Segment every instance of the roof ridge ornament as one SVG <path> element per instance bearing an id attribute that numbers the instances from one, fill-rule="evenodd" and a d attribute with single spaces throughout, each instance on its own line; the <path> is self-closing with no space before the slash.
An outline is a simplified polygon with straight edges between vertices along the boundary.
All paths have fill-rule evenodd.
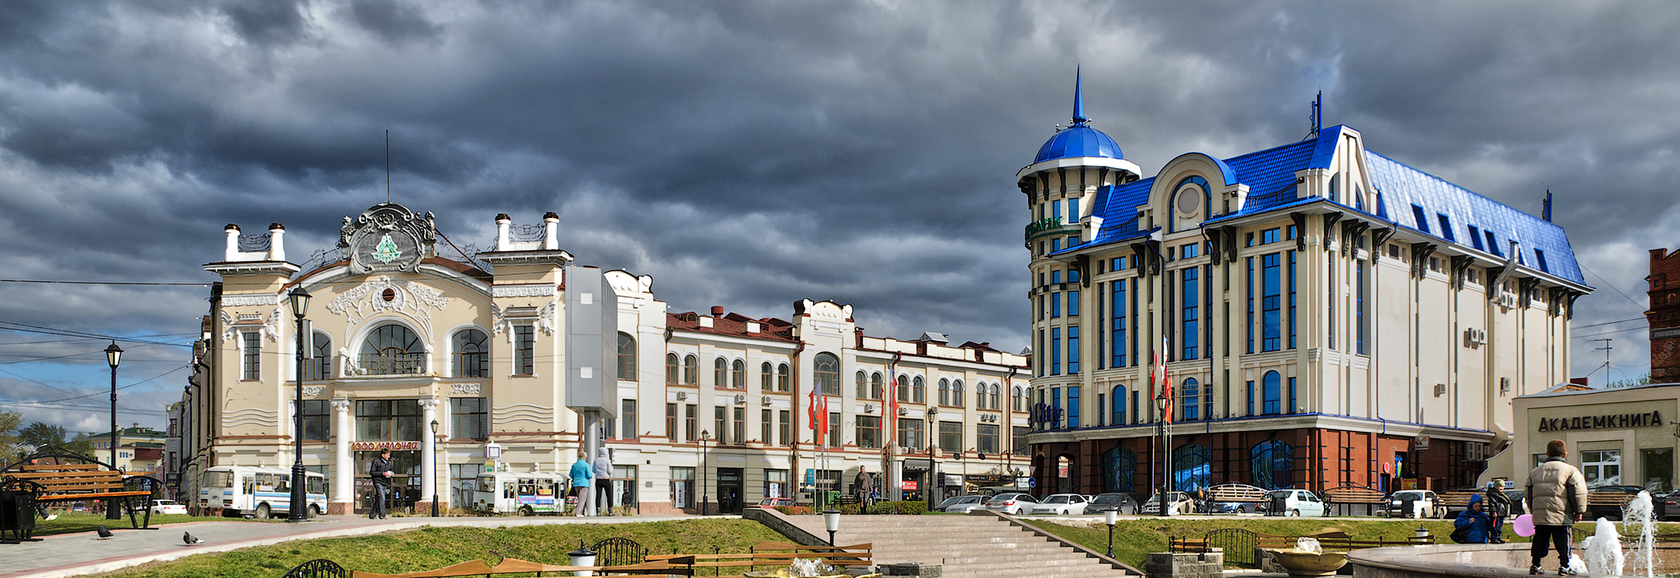
<path id="1" fill-rule="evenodd" d="M 1087 126 L 1091 119 L 1085 116 L 1082 94 L 1082 66 L 1076 68 L 1076 83 L 1072 121 L 1069 127 L 1076 126 Z"/>

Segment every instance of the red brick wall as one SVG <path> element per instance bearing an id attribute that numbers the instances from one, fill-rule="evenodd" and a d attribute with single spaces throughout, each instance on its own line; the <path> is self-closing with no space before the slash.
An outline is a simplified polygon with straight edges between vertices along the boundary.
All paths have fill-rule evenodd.
<path id="1" fill-rule="evenodd" d="M 1670 253 L 1665 249 L 1650 250 L 1650 272 L 1646 279 L 1649 285 L 1648 295 L 1650 310 L 1646 312 L 1649 328 L 1654 334 L 1666 329 L 1680 329 L 1680 252 Z M 1680 336 L 1651 339 L 1651 376 L 1653 382 L 1666 383 L 1680 381 Z"/>

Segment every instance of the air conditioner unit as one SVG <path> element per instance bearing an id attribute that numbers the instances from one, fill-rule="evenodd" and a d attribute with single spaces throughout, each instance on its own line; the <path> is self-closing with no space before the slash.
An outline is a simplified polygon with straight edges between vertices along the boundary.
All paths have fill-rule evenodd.
<path id="1" fill-rule="evenodd" d="M 1481 344 L 1485 344 L 1487 341 L 1487 336 L 1485 330 L 1481 329 L 1475 329 L 1476 335 L 1476 343 Z"/>
<path id="2" fill-rule="evenodd" d="M 1446 384 L 1435 384 L 1434 389 L 1434 396 L 1439 397 L 1445 395 L 1447 387 Z"/>
<path id="3" fill-rule="evenodd" d="M 688 396 L 687 392 L 683 392 L 679 391 L 680 392 L 676 392 L 676 400 L 681 401 L 687 400 Z"/>
<path id="4" fill-rule="evenodd" d="M 1505 308 L 1514 308 L 1516 305 L 1516 296 L 1511 293 L 1503 293 L 1498 301 L 1500 305 Z"/>
<path id="5" fill-rule="evenodd" d="M 771 402 L 771 396 L 766 395 L 762 397 L 762 403 L 768 406 Z"/>
<path id="6" fill-rule="evenodd" d="M 734 403 L 738 405 L 744 405 L 746 402 L 746 394 L 736 394 L 734 398 Z"/>
<path id="7" fill-rule="evenodd" d="M 865 413 L 874 413 L 876 407 L 872 404 L 866 403 L 864 409 Z"/>
<path id="8" fill-rule="evenodd" d="M 904 416 L 908 414 L 907 408 L 903 407 L 899 407 L 897 412 L 899 416 Z"/>
<path id="9" fill-rule="evenodd" d="M 1506 377 L 1501 377 L 1499 381 L 1500 392 L 1509 392 L 1511 388 L 1510 378 Z"/>

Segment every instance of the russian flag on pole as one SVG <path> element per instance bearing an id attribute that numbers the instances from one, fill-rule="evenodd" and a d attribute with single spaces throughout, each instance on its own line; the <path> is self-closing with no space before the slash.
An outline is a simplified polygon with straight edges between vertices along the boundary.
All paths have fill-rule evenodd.
<path id="1" fill-rule="evenodd" d="M 1166 424 L 1171 424 L 1173 420 L 1174 406 L 1174 394 L 1170 376 L 1167 371 L 1165 364 L 1167 348 L 1167 340 L 1165 335 L 1162 335 L 1162 345 L 1158 359 L 1158 382 L 1167 401 L 1163 417 Z"/>
<path id="2" fill-rule="evenodd" d="M 819 416 L 821 413 L 817 404 L 819 404 L 816 387 L 813 387 L 808 394 L 808 426 L 813 432 L 813 443 L 817 445 L 821 444 L 822 433 L 826 428 L 819 429 Z"/>

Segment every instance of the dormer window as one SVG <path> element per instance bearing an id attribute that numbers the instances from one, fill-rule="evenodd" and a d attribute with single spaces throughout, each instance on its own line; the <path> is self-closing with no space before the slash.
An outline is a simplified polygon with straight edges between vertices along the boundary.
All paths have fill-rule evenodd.
<path id="1" fill-rule="evenodd" d="M 1415 204 L 1411 206 L 1414 216 L 1414 220 L 1418 230 L 1425 233 L 1429 233 L 1428 221 L 1426 219 L 1424 209 L 1420 206 Z"/>

